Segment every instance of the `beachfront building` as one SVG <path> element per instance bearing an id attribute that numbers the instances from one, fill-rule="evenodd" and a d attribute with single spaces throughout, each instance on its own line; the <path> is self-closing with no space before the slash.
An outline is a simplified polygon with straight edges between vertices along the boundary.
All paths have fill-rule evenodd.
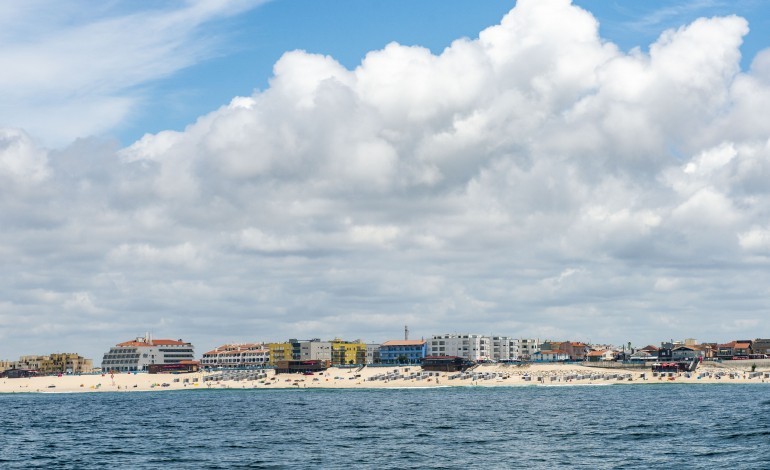
<path id="1" fill-rule="evenodd" d="M 266 348 L 260 343 L 241 343 L 239 344 L 225 344 L 203 354 L 201 361 L 202 367 L 217 368 L 231 368 L 264 367 L 270 362 L 270 350 Z"/>
<path id="2" fill-rule="evenodd" d="M 360 340 L 350 341 L 344 341 L 340 339 L 336 339 L 331 342 L 331 364 L 337 366 L 339 365 L 366 364 L 366 355 L 367 351 L 366 344 Z"/>
<path id="3" fill-rule="evenodd" d="M 269 364 L 273 366 L 277 365 L 278 361 L 286 361 L 293 360 L 294 345 L 289 342 L 284 342 L 278 343 L 275 342 L 264 344 L 264 347 L 269 350 L 269 358 L 270 356 Z"/>
<path id="4" fill-rule="evenodd" d="M 153 339 L 149 334 L 132 340 L 117 344 L 104 354 L 102 362 L 102 371 L 130 372 L 147 371 L 150 364 L 174 364 L 186 361 L 194 361 L 194 349 L 193 345 L 180 339 L 176 340 L 168 339 Z"/>
<path id="5" fill-rule="evenodd" d="M 734 341 L 727 343 L 718 345 L 718 358 L 728 360 L 737 357 L 748 357 L 751 353 L 751 341 L 747 340 L 740 340 L 738 341 Z"/>
<path id="6" fill-rule="evenodd" d="M 618 353 L 615 351 L 607 349 L 602 350 L 590 351 L 585 356 L 587 362 L 597 362 L 616 361 Z"/>
<path id="7" fill-rule="evenodd" d="M 0 360 L 0 372 L 10 369 L 13 367 L 14 362 L 9 360 Z"/>
<path id="8" fill-rule="evenodd" d="M 688 345 L 680 345 L 673 348 L 671 358 L 674 361 L 687 361 L 695 359 L 701 359 L 705 356 L 704 352 L 700 347 L 693 345 Z"/>
<path id="9" fill-rule="evenodd" d="M 507 362 L 514 359 L 514 338 L 506 336 L 491 336 L 491 359 L 502 362 Z"/>
<path id="10" fill-rule="evenodd" d="M 421 363 L 427 352 L 427 342 L 424 340 L 390 340 L 381 344 L 379 350 L 380 362 L 384 364 L 416 364 Z"/>
<path id="11" fill-rule="evenodd" d="M 469 361 L 475 362 L 487 360 L 491 359 L 491 337 L 482 335 L 472 334 L 445 334 L 443 335 L 434 335 L 429 342 L 427 355 L 432 356 L 457 356 Z"/>
<path id="12" fill-rule="evenodd" d="M 757 355 L 770 355 L 770 339 L 764 339 L 758 338 L 753 341 L 751 345 L 751 350 L 752 354 Z"/>
<path id="13" fill-rule="evenodd" d="M 541 343 L 540 339 L 524 338 L 513 339 L 513 360 L 526 361 L 531 360 L 533 354 L 537 352 L 541 349 Z"/>
<path id="14" fill-rule="evenodd" d="M 570 360 L 570 358 L 568 354 L 562 351 L 554 350 L 541 350 L 536 352 L 531 355 L 531 360 L 534 362 L 564 362 Z"/>
<path id="15" fill-rule="evenodd" d="M 320 339 L 309 340 L 300 342 L 300 359 L 304 361 L 312 360 L 331 361 L 332 357 L 331 351 L 332 347 L 332 343 L 329 341 L 320 341 Z"/>
<path id="16" fill-rule="evenodd" d="M 366 343 L 366 365 L 373 364 L 378 364 L 381 362 L 380 349 L 381 344 L 373 343 Z"/>
<path id="17" fill-rule="evenodd" d="M 93 360 L 85 358 L 76 353 L 55 353 L 47 355 L 33 355 L 21 356 L 19 360 L 11 364 L 10 369 L 19 369 L 34 370 L 44 375 L 49 374 L 74 374 L 89 373 L 93 371 Z"/>

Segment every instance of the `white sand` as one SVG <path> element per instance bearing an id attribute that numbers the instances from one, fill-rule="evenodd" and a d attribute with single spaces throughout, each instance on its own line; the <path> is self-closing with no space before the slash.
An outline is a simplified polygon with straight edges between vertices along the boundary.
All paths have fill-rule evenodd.
<path id="1" fill-rule="evenodd" d="M 361 370 L 332 368 L 324 372 L 312 375 L 292 374 L 275 374 L 270 369 L 265 380 L 234 380 L 204 381 L 204 373 L 174 374 L 117 374 L 0 379 L 0 393 L 38 392 L 43 393 L 156 391 L 213 388 L 392 388 L 460 386 L 554 386 L 665 383 L 770 383 L 764 376 L 749 378 L 750 365 L 743 369 L 703 365 L 688 378 L 682 372 L 672 377 L 653 377 L 650 370 L 630 369 L 608 369 L 574 365 L 552 364 L 534 364 L 522 366 L 490 364 L 477 367 L 469 373 L 498 375 L 488 380 L 467 378 L 450 380 L 449 376 L 455 374 L 442 372 L 438 377 L 427 377 L 423 379 L 368 380 L 373 377 L 397 371 L 404 375 L 423 372 L 418 366 L 367 367 Z M 608 375 L 617 374 L 622 378 L 589 378 L 577 379 L 572 376 Z M 710 377 L 697 377 L 705 372 L 712 373 Z M 714 377 L 718 373 L 725 374 L 720 378 Z M 646 379 L 641 378 L 642 373 L 646 374 Z"/>

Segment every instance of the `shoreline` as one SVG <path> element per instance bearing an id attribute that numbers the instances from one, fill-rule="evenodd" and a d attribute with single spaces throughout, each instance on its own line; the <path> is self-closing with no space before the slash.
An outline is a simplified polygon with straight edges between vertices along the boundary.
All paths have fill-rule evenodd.
<path id="1" fill-rule="evenodd" d="M 181 374 L 153 374 L 141 373 L 68 376 L 51 376 L 11 379 L 0 379 L 0 394 L 33 393 L 50 394 L 77 393 L 169 391 L 211 389 L 298 389 L 422 389 L 468 387 L 518 387 L 522 386 L 555 387 L 666 384 L 770 384 L 770 368 L 758 368 L 756 372 L 735 367 L 717 367 L 706 364 L 691 373 L 677 373 L 672 376 L 654 377 L 650 370 L 613 368 L 607 369 L 571 364 L 531 364 L 524 366 L 515 366 L 495 364 L 482 364 L 465 373 L 425 372 L 418 366 L 366 367 L 362 369 L 349 369 L 331 368 L 313 375 L 277 374 L 272 370 L 263 371 L 264 377 L 257 379 L 247 372 L 242 375 L 253 378 L 239 380 L 236 371 L 201 372 Z M 206 380 L 217 376 L 220 380 Z"/>

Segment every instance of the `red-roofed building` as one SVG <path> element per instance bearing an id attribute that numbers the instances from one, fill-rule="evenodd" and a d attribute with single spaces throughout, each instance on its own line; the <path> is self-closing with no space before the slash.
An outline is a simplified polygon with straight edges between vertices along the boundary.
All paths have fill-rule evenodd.
<path id="1" fill-rule="evenodd" d="M 751 341 L 731 341 L 733 342 L 718 345 L 718 357 L 721 359 L 731 359 L 737 357 L 748 357 L 751 353 Z"/>
<path id="2" fill-rule="evenodd" d="M 176 340 L 170 339 L 153 339 L 148 335 L 128 341 L 119 343 L 104 354 L 102 362 L 102 371 L 130 372 L 147 371 L 149 366 L 153 364 L 177 364 L 184 361 L 194 361 L 194 349 L 193 345 L 180 339 Z"/>
<path id="3" fill-rule="evenodd" d="M 231 368 L 248 367 L 264 367 L 270 362 L 270 350 L 258 343 L 246 343 L 244 344 L 225 344 L 203 354 L 201 363 L 205 367 L 227 367 Z"/>

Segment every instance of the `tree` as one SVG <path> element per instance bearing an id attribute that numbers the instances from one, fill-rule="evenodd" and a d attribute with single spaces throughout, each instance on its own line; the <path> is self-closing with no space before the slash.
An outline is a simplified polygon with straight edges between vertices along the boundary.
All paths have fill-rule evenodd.
<path id="1" fill-rule="evenodd" d="M 407 356 L 402 354 L 403 355 L 398 356 L 397 360 L 399 364 L 404 364 L 408 363 L 408 358 Z"/>

